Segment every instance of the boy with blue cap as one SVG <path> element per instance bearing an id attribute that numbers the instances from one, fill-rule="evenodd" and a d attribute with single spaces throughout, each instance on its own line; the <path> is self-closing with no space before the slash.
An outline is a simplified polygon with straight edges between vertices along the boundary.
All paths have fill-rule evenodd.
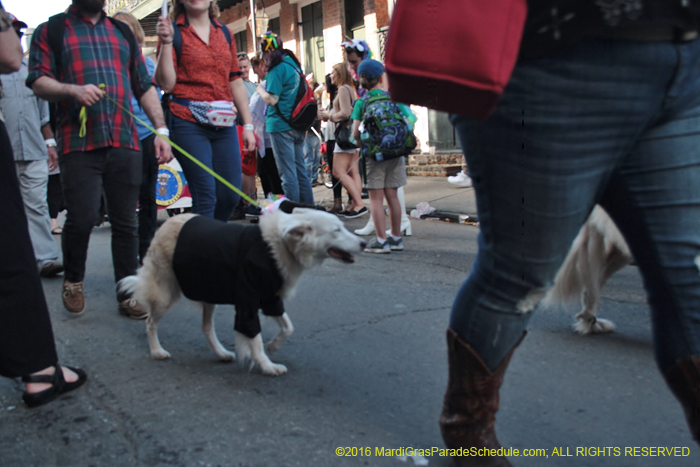
<path id="1" fill-rule="evenodd" d="M 416 141 L 411 128 L 416 118 L 406 106 L 391 102 L 389 93 L 381 89 L 385 69 L 380 62 L 368 58 L 360 63 L 357 70 L 361 86 L 368 91 L 364 97 L 356 101 L 351 118 L 354 122 L 353 127 L 353 137 L 362 143 L 362 154 L 367 165 L 367 184 L 370 200 L 370 211 L 377 237 L 364 250 L 371 253 L 387 253 L 404 250 L 401 234 L 401 207 L 397 194 L 398 187 L 406 185 L 405 157 L 416 147 Z M 391 229 L 389 236 L 385 231 L 385 215 L 383 205 L 385 197 L 389 208 Z M 360 128 L 362 122 L 364 129 L 361 135 Z"/>

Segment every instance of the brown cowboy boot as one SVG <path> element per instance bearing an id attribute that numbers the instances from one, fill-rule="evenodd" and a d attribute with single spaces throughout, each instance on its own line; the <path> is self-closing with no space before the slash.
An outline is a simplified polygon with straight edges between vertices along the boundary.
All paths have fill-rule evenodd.
<path id="1" fill-rule="evenodd" d="M 502 384 L 504 375 L 513 353 L 524 337 L 525 333 L 503 360 L 497 369 L 492 372 L 477 353 L 467 344 L 459 338 L 454 331 L 448 328 L 447 333 L 449 371 L 448 385 L 443 403 L 443 408 L 440 418 L 440 426 L 443 439 L 448 449 L 461 449 L 477 448 L 496 449 L 501 448 L 494 431 L 495 415 L 499 407 L 499 389 Z M 513 467 L 505 456 L 460 456 L 454 458 L 456 465 L 463 467 Z"/>
<path id="2" fill-rule="evenodd" d="M 665 372 L 665 378 L 668 385 L 683 407 L 691 433 L 696 442 L 700 443 L 700 357 L 690 356 L 683 359 L 678 360 L 675 365 Z"/>

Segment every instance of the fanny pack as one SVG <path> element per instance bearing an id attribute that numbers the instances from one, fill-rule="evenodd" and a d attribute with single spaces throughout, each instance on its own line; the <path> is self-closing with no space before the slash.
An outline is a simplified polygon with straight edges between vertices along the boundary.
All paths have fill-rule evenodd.
<path id="1" fill-rule="evenodd" d="M 195 120 L 201 124 L 216 127 L 232 127 L 236 122 L 237 113 L 232 102 L 228 101 L 191 101 L 171 96 L 170 101 L 187 107 L 190 111 Z"/>

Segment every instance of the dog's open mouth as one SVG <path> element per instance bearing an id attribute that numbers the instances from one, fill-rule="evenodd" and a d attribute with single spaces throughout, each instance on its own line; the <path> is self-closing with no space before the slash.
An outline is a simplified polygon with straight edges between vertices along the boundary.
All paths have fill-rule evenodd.
<path id="1" fill-rule="evenodd" d="M 330 257 L 334 258 L 346 263 L 354 263 L 354 256 L 348 252 L 334 247 L 330 247 L 327 251 Z"/>

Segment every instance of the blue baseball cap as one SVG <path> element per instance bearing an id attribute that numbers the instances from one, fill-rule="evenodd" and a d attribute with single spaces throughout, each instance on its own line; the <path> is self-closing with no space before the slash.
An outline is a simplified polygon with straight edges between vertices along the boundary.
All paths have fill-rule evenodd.
<path id="1" fill-rule="evenodd" d="M 370 79 L 374 79 L 379 77 L 383 74 L 385 70 L 383 65 L 379 61 L 372 59 L 366 59 L 361 62 L 358 67 L 357 71 L 358 75 L 366 75 Z"/>

